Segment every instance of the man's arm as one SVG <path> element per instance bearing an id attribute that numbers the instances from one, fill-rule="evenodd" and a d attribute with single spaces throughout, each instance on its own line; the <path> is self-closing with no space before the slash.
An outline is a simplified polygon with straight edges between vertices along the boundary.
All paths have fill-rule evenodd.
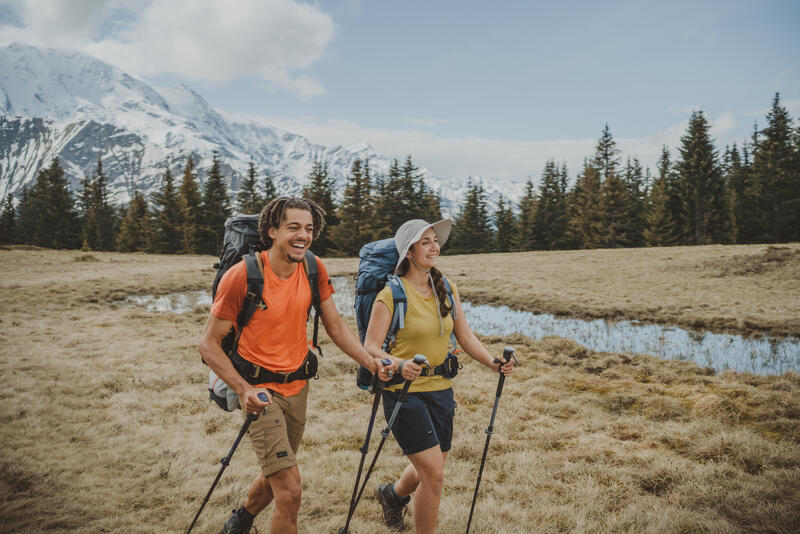
<path id="1" fill-rule="evenodd" d="M 348 327 L 338 312 L 332 298 L 330 297 L 321 303 L 321 319 L 327 333 L 336 345 L 351 358 L 363 366 L 371 372 L 375 373 L 379 367 L 377 361 L 364 349 L 355 333 Z"/>
<path id="2" fill-rule="evenodd" d="M 213 371 L 227 384 L 234 389 L 239 397 L 240 403 L 248 413 L 260 413 L 266 405 L 271 402 L 271 394 L 264 388 L 255 388 L 245 381 L 234 368 L 228 357 L 222 349 L 221 344 L 223 339 L 233 326 L 232 322 L 210 314 L 200 339 L 199 350 L 204 360 Z M 256 396 L 260 393 L 267 393 L 268 402 L 263 402 Z"/>

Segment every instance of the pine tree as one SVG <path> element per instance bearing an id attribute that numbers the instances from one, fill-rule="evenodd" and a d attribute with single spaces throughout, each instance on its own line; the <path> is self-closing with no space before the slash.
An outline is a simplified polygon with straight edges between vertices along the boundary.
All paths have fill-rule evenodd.
<path id="1" fill-rule="evenodd" d="M 515 243 L 515 236 L 517 232 L 517 224 L 515 215 L 511 206 L 506 204 L 505 198 L 501 196 L 498 201 L 497 205 L 497 209 L 493 218 L 493 222 L 495 229 L 495 233 L 496 237 L 495 241 L 496 245 L 495 250 L 498 252 L 509 252 L 513 250 Z"/>
<path id="2" fill-rule="evenodd" d="M 16 242 L 16 212 L 14 207 L 12 194 L 9 192 L 3 199 L 0 209 L 0 245 L 4 245 L 11 244 Z"/>
<path id="3" fill-rule="evenodd" d="M 83 250 L 92 250 L 100 240 L 99 235 L 99 224 L 95 207 L 94 191 L 95 189 L 92 179 L 86 176 L 80 181 L 81 187 L 81 191 L 77 201 L 77 206 L 81 227 L 81 241 Z"/>
<path id="4" fill-rule="evenodd" d="M 237 199 L 236 208 L 239 213 L 248 214 L 258 214 L 264 208 L 265 204 L 263 196 L 258 192 L 257 179 L 254 163 L 250 160 L 248 170 L 247 177 L 243 183 L 240 191 L 237 195 Z M 267 176 L 267 180 L 271 183 L 269 176 Z"/>
<path id="5" fill-rule="evenodd" d="M 356 256 L 363 245 L 373 240 L 373 235 L 371 227 L 372 212 L 371 201 L 371 186 L 368 174 L 368 164 L 357 159 L 353 162 L 347 182 L 342 203 L 338 210 L 337 217 L 341 222 L 332 232 L 331 237 L 337 251 L 346 256 Z"/>
<path id="6" fill-rule="evenodd" d="M 619 163 L 619 156 L 620 151 L 617 147 L 616 143 L 611 134 L 608 124 L 606 123 L 600 138 L 596 146 L 594 158 L 592 162 L 593 166 L 600 172 L 601 180 L 604 181 L 612 174 L 616 174 Z"/>
<path id="7" fill-rule="evenodd" d="M 411 201 L 409 195 L 413 195 L 414 188 L 412 184 L 404 183 L 400 171 L 400 164 L 395 158 L 389 166 L 389 172 L 383 185 L 383 194 L 379 203 L 382 215 L 381 219 L 382 225 L 392 236 L 401 225 L 409 219 L 410 207 Z"/>
<path id="8" fill-rule="evenodd" d="M 182 181 L 179 191 L 179 202 L 181 245 L 180 251 L 187 254 L 194 254 L 198 252 L 199 240 L 199 229 L 201 198 L 194 171 L 195 167 L 193 158 L 190 154 L 184 171 Z"/>
<path id="9" fill-rule="evenodd" d="M 767 116 L 767 126 L 761 133 L 763 137 L 754 156 L 753 171 L 756 180 L 759 184 L 762 195 L 762 206 L 765 222 L 764 240 L 777 243 L 800 239 L 800 177 L 797 170 L 797 160 L 798 156 L 789 115 L 786 109 L 780 104 L 780 95 L 776 92 L 771 109 Z"/>
<path id="10" fill-rule="evenodd" d="M 492 251 L 494 247 L 487 205 L 486 194 L 481 184 L 468 181 L 465 201 L 456 219 L 453 230 L 453 242 L 449 249 L 451 253 L 473 254 Z"/>
<path id="11" fill-rule="evenodd" d="M 588 249 L 598 248 L 606 243 L 607 236 L 604 209 L 603 186 L 600 173 L 591 163 L 585 162 L 584 167 L 576 183 L 572 212 L 572 217 L 569 222 L 569 232 L 579 248 Z"/>
<path id="12" fill-rule="evenodd" d="M 263 194 L 261 197 L 263 204 L 259 209 L 259 213 L 269 202 L 278 197 L 277 191 L 271 174 L 269 170 L 265 171 L 265 176 L 263 190 Z"/>
<path id="13" fill-rule="evenodd" d="M 517 229 L 514 241 L 514 249 L 520 251 L 527 251 L 534 250 L 536 244 L 534 230 L 534 223 L 536 216 L 538 202 L 534 186 L 532 179 L 528 178 L 522 197 L 519 204 L 519 215 Z"/>
<path id="14" fill-rule="evenodd" d="M 537 249 L 553 250 L 564 247 L 568 222 L 567 218 L 566 177 L 556 165 L 552 159 L 546 162 L 539 191 L 538 206 L 534 217 L 533 226 L 534 241 Z"/>
<path id="15" fill-rule="evenodd" d="M 230 200 L 223 179 L 221 168 L 221 163 L 218 153 L 214 151 L 212 157 L 212 165 L 209 171 L 207 179 L 204 185 L 200 214 L 201 213 L 199 249 L 199 253 L 218 255 L 222 248 L 224 233 L 224 224 L 226 219 L 231 216 Z"/>
<path id="16" fill-rule="evenodd" d="M 702 111 L 692 113 L 686 135 L 681 138 L 682 145 L 680 149 L 681 157 L 678 167 L 688 210 L 688 234 L 691 244 L 726 243 L 731 241 L 733 231 L 728 202 L 729 198 L 716 158 L 716 152 L 708 133 L 710 126 Z"/>
<path id="17" fill-rule="evenodd" d="M 605 224 L 604 245 L 611 248 L 626 247 L 631 246 L 631 225 L 628 216 L 631 206 L 630 198 L 625 183 L 622 178 L 611 172 L 603 183 L 602 189 L 603 195 L 602 212 Z"/>
<path id="18" fill-rule="evenodd" d="M 338 223 L 338 218 L 336 214 L 336 206 L 333 196 L 335 185 L 334 179 L 329 172 L 327 163 L 317 159 L 313 165 L 312 169 L 302 193 L 303 197 L 317 203 L 326 213 L 325 219 L 326 225 L 321 234 L 312 242 L 311 249 L 319 256 L 323 256 L 334 249 L 334 245 L 331 234 Z"/>
<path id="19" fill-rule="evenodd" d="M 426 202 L 421 197 L 425 194 L 424 183 L 422 183 L 422 190 L 420 184 L 422 177 L 419 173 L 419 168 L 414 165 L 410 153 L 406 159 L 400 171 L 400 185 L 399 183 L 401 210 L 404 214 L 403 221 L 410 219 L 424 218 L 424 211 L 426 208 Z"/>
<path id="20" fill-rule="evenodd" d="M 32 187 L 26 192 L 25 209 L 20 211 L 26 226 L 20 226 L 26 229 L 27 241 L 31 244 L 51 248 L 78 248 L 80 244 L 80 222 L 66 178 L 57 158 L 53 158 L 50 167 L 38 171 L 36 180 Z"/>
<path id="21" fill-rule="evenodd" d="M 167 167 L 160 189 L 153 194 L 152 203 L 153 231 L 153 244 L 154 252 L 165 253 L 177 253 L 181 251 L 182 244 L 181 223 L 180 203 L 171 170 Z"/>
<path id="22" fill-rule="evenodd" d="M 734 219 L 736 223 L 736 243 L 756 243 L 760 241 L 764 232 L 765 223 L 761 200 L 762 196 L 760 182 L 755 180 L 748 146 L 745 142 L 740 153 L 735 143 L 726 153 L 726 181 L 732 191 Z"/>
<path id="23" fill-rule="evenodd" d="M 638 158 L 634 157 L 632 160 L 628 158 L 623 174 L 623 180 L 628 194 L 629 210 L 627 215 L 630 246 L 641 246 L 645 243 L 643 235 L 646 224 L 645 217 L 646 189 L 647 185 L 644 177 L 643 170 Z"/>
<path id="24" fill-rule="evenodd" d="M 146 252 L 151 248 L 152 234 L 151 219 L 146 199 L 142 193 L 138 191 L 134 191 L 134 195 L 122 220 L 119 233 L 116 240 L 116 250 L 123 252 Z"/>
<path id="25" fill-rule="evenodd" d="M 34 201 L 31 196 L 30 192 L 33 187 L 24 187 L 19 197 L 19 201 L 16 208 L 16 220 L 15 225 L 18 231 L 16 235 L 18 243 L 25 244 L 33 244 L 34 240 L 34 234 L 38 223 L 37 212 L 37 206 L 34 205 Z"/>
<path id="26" fill-rule="evenodd" d="M 658 164 L 658 176 L 654 182 L 647 198 L 645 217 L 646 226 L 643 235 L 644 241 L 647 246 L 666 246 L 675 244 L 676 240 L 674 222 L 670 216 L 668 207 L 670 182 L 674 179 L 670 161 L 670 155 L 667 147 L 663 145 L 661 154 Z"/>

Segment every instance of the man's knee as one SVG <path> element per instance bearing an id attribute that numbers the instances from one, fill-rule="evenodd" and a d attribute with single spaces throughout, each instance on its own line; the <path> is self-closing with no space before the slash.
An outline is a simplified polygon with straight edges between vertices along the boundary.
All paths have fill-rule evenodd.
<path id="1" fill-rule="evenodd" d="M 281 471 L 269 477 L 270 484 L 274 497 L 276 506 L 286 510 L 299 510 L 302 494 L 302 489 L 298 470 L 289 468 L 291 469 Z"/>

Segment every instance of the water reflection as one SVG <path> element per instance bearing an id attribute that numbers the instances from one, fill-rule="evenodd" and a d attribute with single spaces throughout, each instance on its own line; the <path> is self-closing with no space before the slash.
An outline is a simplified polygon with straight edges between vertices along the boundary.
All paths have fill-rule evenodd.
<path id="1" fill-rule="evenodd" d="M 736 335 L 689 331 L 676 327 L 640 324 L 634 321 L 609 322 L 604 320 L 586 320 L 562 318 L 551 315 L 512 310 L 505 306 L 472 305 L 465 301 L 462 305 L 466 317 L 472 329 L 483 335 L 505 335 L 520 333 L 533 339 L 554 335 L 570 339 L 594 351 L 633 354 L 649 354 L 664 358 L 695 362 L 702 366 L 708 366 L 718 371 L 729 369 L 760 374 L 780 374 L 789 370 L 800 371 L 800 341 L 792 337 L 781 341 L 771 341 L 767 338 L 751 339 Z M 343 315 L 353 316 L 354 282 L 350 277 L 333 277 L 333 284 L 336 290 L 334 297 L 337 307 Z"/>
<path id="2" fill-rule="evenodd" d="M 135 305 L 142 307 L 149 311 L 183 313 L 191 311 L 198 307 L 210 306 L 212 301 L 210 292 L 205 290 L 194 291 L 175 293 L 158 296 L 151 295 L 133 296 L 128 296 L 123 302 L 124 304 Z"/>
<path id="3" fill-rule="evenodd" d="M 771 342 L 768 338 L 752 339 L 736 335 L 689 331 L 676 327 L 640 324 L 634 321 L 609 322 L 604 320 L 585 320 L 555 317 L 551 315 L 512 310 L 505 306 L 472 305 L 464 301 L 463 307 L 466 318 L 473 329 L 483 335 L 505 335 L 520 333 L 533 339 L 554 335 L 573 340 L 594 351 L 634 354 L 650 354 L 664 358 L 695 362 L 702 366 L 708 366 L 718 371 L 729 369 L 760 374 L 780 374 L 789 370 L 800 371 L 800 341 L 794 338 Z M 210 291 L 192 291 L 158 296 L 129 296 L 124 303 L 144 307 L 150 311 L 169 311 L 179 313 L 191 311 L 198 307 L 211 306 Z M 345 316 L 354 316 L 354 280 L 349 277 L 332 277 L 335 289 L 334 300 L 340 313 Z"/>

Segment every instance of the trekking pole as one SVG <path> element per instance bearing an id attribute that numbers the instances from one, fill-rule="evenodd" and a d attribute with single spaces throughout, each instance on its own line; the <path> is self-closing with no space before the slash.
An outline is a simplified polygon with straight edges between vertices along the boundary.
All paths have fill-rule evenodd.
<path id="1" fill-rule="evenodd" d="M 360 449 L 361 457 L 353 490 L 345 526 L 339 532 L 347 533 L 352 516 L 355 510 L 356 502 L 356 497 L 365 460 L 368 451 L 370 439 L 378 407 L 379 407 L 382 384 L 378 377 L 378 373 L 374 373 L 368 390 L 374 395 L 371 414 L 365 438 L 364 443 Z M 380 361 L 384 366 L 391 365 L 391 361 L 386 357 Z"/>
<path id="2" fill-rule="evenodd" d="M 400 408 L 405 398 L 412 381 L 406 380 L 400 393 L 386 427 L 381 432 L 381 440 L 365 476 L 363 483 L 355 498 L 351 503 L 351 509 L 348 516 L 348 520 L 347 524 L 339 529 L 338 534 L 347 534 L 349 526 L 349 521 L 361 497 L 376 463 L 379 455 L 385 442 L 389 435 Z M 419 365 L 427 365 L 427 359 L 424 355 L 416 354 L 412 362 Z"/>
<path id="3" fill-rule="evenodd" d="M 227 456 L 221 459 L 222 466 L 211 486 L 186 533 L 189 534 L 196 523 L 201 513 L 208 501 L 224 471 L 229 464 L 232 457 L 239 443 L 253 421 L 257 420 L 260 414 L 254 413 L 248 413 L 246 418 Z M 268 399 L 265 393 L 258 393 L 258 398 L 263 402 L 267 402 Z"/>
<path id="4" fill-rule="evenodd" d="M 468 534 L 469 532 L 477 497 L 482 475 L 489 446 L 490 439 L 493 433 L 495 419 L 498 408 L 499 401 L 503 390 L 505 375 L 499 370 L 499 377 L 495 400 L 489 425 L 485 431 L 487 436 L 478 475 L 467 526 L 466 533 Z M 500 367 L 514 358 L 514 349 L 508 345 L 504 350 L 503 355 L 503 361 L 495 359 L 495 363 L 500 363 Z"/>

